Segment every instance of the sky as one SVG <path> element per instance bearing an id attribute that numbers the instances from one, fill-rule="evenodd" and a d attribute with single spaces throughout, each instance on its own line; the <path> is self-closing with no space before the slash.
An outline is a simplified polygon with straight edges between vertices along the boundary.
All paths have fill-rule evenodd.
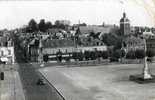
<path id="1" fill-rule="evenodd" d="M 152 27 L 155 26 L 155 5 L 154 7 L 155 2 L 152 0 L 88 0 L 78 0 L 80 1 L 63 0 L 53 1 L 55 0 L 49 1 L 50 0 L 44 1 L 35 1 L 37 0 L 31 1 L 18 1 L 14 0 L 16 1 L 0 1 L 0 13 L 1 11 L 0 20 L 0 29 L 5 29 L 3 28 L 12 29 L 21 27 L 24 25 L 28 24 L 29 20 L 33 18 L 34 18 L 38 23 L 40 19 L 45 19 L 45 21 L 51 21 L 53 24 L 55 20 L 70 20 L 72 24 L 76 24 L 80 21 L 82 23 L 84 22 L 90 25 L 100 25 L 104 22 L 106 24 L 114 24 L 119 25 L 119 21 L 122 16 L 122 12 L 126 12 L 127 16 L 130 20 L 132 26 L 148 26 Z"/>

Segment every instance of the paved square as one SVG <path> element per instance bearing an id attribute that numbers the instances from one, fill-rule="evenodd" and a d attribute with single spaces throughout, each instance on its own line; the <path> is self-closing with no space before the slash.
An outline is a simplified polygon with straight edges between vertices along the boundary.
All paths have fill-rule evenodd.
<path id="1" fill-rule="evenodd" d="M 129 75 L 138 74 L 142 72 L 143 65 L 141 64 L 124 64 L 120 65 L 109 65 L 85 67 L 63 67 L 65 66 L 41 68 L 40 71 L 59 92 L 63 95 L 66 100 L 155 100 L 155 83 L 143 84 L 138 84 L 129 80 Z M 150 64 L 149 67 L 151 68 L 151 72 L 155 74 L 155 64 Z"/>

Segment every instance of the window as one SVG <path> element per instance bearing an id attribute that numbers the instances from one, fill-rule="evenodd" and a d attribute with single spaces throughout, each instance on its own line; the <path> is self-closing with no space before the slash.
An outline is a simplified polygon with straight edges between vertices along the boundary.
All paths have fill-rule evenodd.
<path id="1" fill-rule="evenodd" d="M 1 52 L 1 56 L 4 56 L 4 52 L 2 50 Z"/>
<path id="2" fill-rule="evenodd" d="M 8 55 L 11 55 L 11 50 L 8 50 Z"/>

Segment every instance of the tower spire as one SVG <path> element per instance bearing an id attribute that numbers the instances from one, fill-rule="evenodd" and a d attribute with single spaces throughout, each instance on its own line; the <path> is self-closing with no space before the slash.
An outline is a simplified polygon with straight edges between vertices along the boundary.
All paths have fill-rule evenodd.
<path id="1" fill-rule="evenodd" d="M 124 11 L 123 13 L 123 18 L 127 17 L 126 16 L 126 13 Z"/>

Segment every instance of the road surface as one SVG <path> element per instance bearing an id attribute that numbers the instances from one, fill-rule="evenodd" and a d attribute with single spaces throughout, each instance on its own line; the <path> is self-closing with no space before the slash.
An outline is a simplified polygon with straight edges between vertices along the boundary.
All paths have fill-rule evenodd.
<path id="1" fill-rule="evenodd" d="M 28 63 L 22 63 L 24 64 L 19 64 L 20 67 L 19 70 L 20 75 L 22 82 L 25 93 L 26 100 L 59 100 L 59 96 L 58 98 L 56 91 L 52 89 L 50 85 L 49 84 L 43 85 L 36 85 L 37 80 L 42 77 L 38 74 L 37 69 L 34 68 L 33 65 L 32 65 Z"/>
<path id="2" fill-rule="evenodd" d="M 129 76 L 134 74 L 138 74 L 142 73 L 143 64 L 121 64 L 119 65 L 112 65 L 94 66 L 88 67 L 90 66 L 76 67 L 62 67 L 64 66 L 57 67 L 53 67 L 41 68 L 40 71 L 53 86 L 63 95 L 66 100 L 155 100 L 155 85 L 154 83 L 144 84 L 140 84 L 130 81 L 129 80 Z M 150 64 L 151 69 L 151 73 L 155 73 L 155 67 L 154 69 L 155 64 Z"/>

